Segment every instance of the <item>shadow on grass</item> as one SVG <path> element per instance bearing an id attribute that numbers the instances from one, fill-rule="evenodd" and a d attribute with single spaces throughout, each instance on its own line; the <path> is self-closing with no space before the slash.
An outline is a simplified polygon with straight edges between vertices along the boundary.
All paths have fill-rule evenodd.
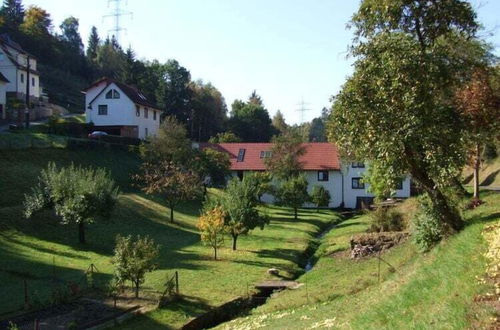
<path id="1" fill-rule="evenodd" d="M 487 186 L 493 183 L 495 180 L 497 176 L 500 172 L 500 169 L 489 174 L 480 184 L 482 186 Z"/>

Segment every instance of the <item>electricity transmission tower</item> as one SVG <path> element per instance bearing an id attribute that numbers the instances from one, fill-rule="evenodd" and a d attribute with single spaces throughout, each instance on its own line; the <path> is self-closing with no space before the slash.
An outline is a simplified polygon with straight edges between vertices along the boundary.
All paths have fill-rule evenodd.
<path id="1" fill-rule="evenodd" d="M 121 0 L 108 0 L 108 7 L 114 4 L 112 11 L 108 14 L 103 16 L 103 20 L 107 18 L 111 18 L 115 21 L 112 29 L 108 30 L 109 33 L 114 36 L 118 43 L 120 42 L 120 32 L 128 30 L 121 26 L 121 17 L 132 17 L 133 15 L 132 11 L 123 10 L 122 7 L 123 3 L 127 4 L 127 1 Z"/>
<path id="2" fill-rule="evenodd" d="M 305 114 L 306 112 L 311 110 L 312 109 L 305 107 L 310 104 L 304 102 L 303 98 L 300 103 L 297 104 L 299 107 L 296 111 L 300 112 L 301 119 L 301 123 L 303 123 L 305 119 Z"/>

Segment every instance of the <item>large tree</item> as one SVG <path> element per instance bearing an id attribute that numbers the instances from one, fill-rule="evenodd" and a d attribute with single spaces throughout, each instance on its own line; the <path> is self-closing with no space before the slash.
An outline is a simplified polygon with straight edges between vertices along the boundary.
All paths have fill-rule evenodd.
<path id="1" fill-rule="evenodd" d="M 291 131 L 289 131 L 281 135 L 275 136 L 272 140 L 271 157 L 263 159 L 267 169 L 272 175 L 272 176 L 279 180 L 286 180 L 294 176 L 299 175 L 302 170 L 303 165 L 300 161 L 300 157 L 305 154 L 306 150 L 304 146 L 300 135 Z"/>
<path id="2" fill-rule="evenodd" d="M 294 210 L 294 219 L 297 220 L 298 218 L 298 208 L 302 207 L 304 204 L 310 200 L 310 197 L 307 190 L 308 186 L 308 181 L 304 175 L 297 176 L 291 177 L 281 183 L 277 190 L 277 204 L 290 207 Z"/>
<path id="3" fill-rule="evenodd" d="M 3 24 L 6 28 L 8 32 L 16 32 L 22 23 L 24 19 L 25 11 L 21 0 L 4 0 L 2 7 L 0 10 L 0 16 L 3 21 Z"/>
<path id="4" fill-rule="evenodd" d="M 357 36 L 352 47 L 351 55 L 355 57 L 354 72 L 335 99 L 329 123 L 330 138 L 340 146 L 344 152 L 360 159 L 366 159 L 397 175 L 410 174 L 412 178 L 431 198 L 434 207 L 438 212 L 441 221 L 452 231 L 462 228 L 463 222 L 457 210 L 452 205 L 445 191 L 451 179 L 457 176 L 464 164 L 464 148 L 460 121 L 452 99 L 457 86 L 470 72 L 471 66 L 477 58 L 477 52 L 471 55 L 470 49 L 475 48 L 476 16 L 469 3 L 457 0 L 414 1 L 406 0 L 374 1 L 364 0 L 351 22 Z"/>
<path id="5" fill-rule="evenodd" d="M 239 100 L 235 100 L 232 105 L 232 109 L 228 124 L 230 130 L 240 137 L 244 142 L 268 142 L 276 132 L 272 124 L 268 111 L 263 105 L 259 105 L 256 101 L 245 103 Z"/>
<path id="6" fill-rule="evenodd" d="M 74 51 L 78 53 L 83 55 L 83 43 L 79 31 L 79 20 L 71 15 L 63 21 L 60 26 L 61 32 L 61 38 L 66 44 L 69 47 Z"/>
<path id="7" fill-rule="evenodd" d="M 472 149 L 472 159 L 474 179 L 474 198 L 479 198 L 479 171 L 481 163 L 481 158 L 482 150 L 487 142 L 500 135 L 500 101 L 498 93 L 493 90 L 491 82 L 495 71 L 484 68 L 478 68 L 474 73 L 471 80 L 462 87 L 457 93 L 457 105 L 464 122 L 466 129 L 466 133 Z"/>
<path id="8" fill-rule="evenodd" d="M 47 169 L 43 170 L 40 176 L 38 185 L 34 187 L 31 194 L 25 196 L 25 200 L 24 205 L 26 218 L 30 218 L 35 213 L 45 209 L 53 209 L 63 224 L 78 224 L 79 238 L 80 243 L 85 243 L 85 224 L 93 223 L 99 219 L 109 219 L 117 200 L 119 192 L 114 182 L 106 171 L 102 169 L 83 168 L 72 165 L 64 168 L 57 168 L 54 163 L 50 163 Z"/>
<path id="9" fill-rule="evenodd" d="M 87 48 L 86 53 L 87 58 L 89 61 L 94 63 L 97 59 L 97 52 L 101 41 L 96 27 L 92 26 L 90 35 L 89 35 Z"/>

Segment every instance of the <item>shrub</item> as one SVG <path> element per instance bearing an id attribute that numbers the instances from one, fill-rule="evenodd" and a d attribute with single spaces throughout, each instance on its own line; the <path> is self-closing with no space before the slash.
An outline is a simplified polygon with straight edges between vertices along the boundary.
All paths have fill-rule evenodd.
<path id="1" fill-rule="evenodd" d="M 414 243 L 415 243 L 421 252 L 428 251 L 442 239 L 444 235 L 444 230 L 442 222 L 440 221 L 438 213 L 431 206 L 428 197 L 424 195 L 420 200 L 420 209 L 413 221 L 412 234 Z"/>
<path id="2" fill-rule="evenodd" d="M 378 206 L 374 211 L 369 212 L 369 215 L 372 221 L 371 225 L 369 229 L 370 232 L 379 232 L 400 231 L 404 230 L 405 226 L 403 219 L 403 215 L 399 212 L 392 208 L 382 207 Z"/>
<path id="3" fill-rule="evenodd" d="M 319 211 L 320 206 L 321 207 L 328 207 L 331 199 L 331 196 L 328 190 L 326 190 L 323 186 L 317 185 L 315 185 L 312 190 L 311 195 L 311 200 L 317 207 Z"/>

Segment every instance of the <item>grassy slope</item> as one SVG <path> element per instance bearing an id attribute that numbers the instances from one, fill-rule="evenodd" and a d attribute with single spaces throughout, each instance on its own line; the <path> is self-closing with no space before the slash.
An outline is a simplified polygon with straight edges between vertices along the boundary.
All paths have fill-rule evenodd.
<path id="1" fill-rule="evenodd" d="M 365 230 L 368 217 L 362 216 L 349 220 L 326 236 L 322 244 L 325 254 L 320 259 L 316 268 L 299 280 L 308 286 L 294 291 L 286 291 L 277 295 L 266 304 L 255 310 L 252 316 L 236 320 L 220 328 L 245 329 L 261 327 L 270 328 L 283 328 L 332 327 L 360 329 L 372 329 L 389 328 L 393 329 L 418 328 L 464 329 L 472 327 L 488 316 L 488 311 L 473 303 L 473 297 L 484 290 L 475 277 L 480 276 L 485 272 L 485 261 L 483 255 L 486 245 L 480 233 L 485 224 L 495 221 L 500 222 L 500 195 L 490 194 L 484 197 L 487 204 L 466 214 L 469 224 L 465 230 L 441 244 L 427 254 L 418 254 L 410 241 L 383 254 L 382 258 L 394 266 L 397 272 L 391 273 L 386 265 L 381 265 L 382 280 L 379 285 L 377 278 L 377 263 L 375 258 L 353 261 L 342 258 L 332 258 L 329 252 L 345 248 L 351 234 Z"/>
<path id="2" fill-rule="evenodd" d="M 481 167 L 479 175 L 480 181 L 480 186 L 500 187 L 500 157 L 495 158 L 495 159 L 485 162 Z M 471 167 L 466 167 L 463 173 L 464 179 L 465 184 L 472 185 L 473 183 L 473 172 Z"/>
<path id="3" fill-rule="evenodd" d="M 296 264 L 309 241 L 324 225 L 337 217 L 334 212 L 325 211 L 318 214 L 314 211 L 300 211 L 301 222 L 294 222 L 288 209 L 275 207 L 265 208 L 272 218 L 271 225 L 263 230 L 256 230 L 238 241 L 239 251 L 234 252 L 225 247 L 220 253 L 221 261 L 211 261 L 212 250 L 201 245 L 195 226 L 198 214 L 199 203 L 184 204 L 176 213 L 178 223 L 173 225 L 168 222 L 168 210 L 159 200 L 137 193 L 130 185 L 129 174 L 137 169 L 138 159 L 129 153 L 102 150 L 88 151 L 71 151 L 62 149 L 7 151 L 0 154 L 0 190 L 0 281 L 2 287 L 0 299 L 0 313 L 22 306 L 22 280 L 27 277 L 31 295 L 45 301 L 50 295 L 52 273 L 58 278 L 77 282 L 82 280 L 84 272 L 92 262 L 101 273 L 96 277 L 99 282 L 111 281 L 112 267 L 110 260 L 116 234 L 149 234 L 162 246 L 159 269 L 147 276 L 145 289 L 161 290 L 165 279 L 175 270 L 179 270 L 181 293 L 186 296 L 185 300 L 144 316 L 128 324 L 129 328 L 153 328 L 163 326 L 179 327 L 192 316 L 239 295 L 246 294 L 247 287 L 266 277 L 266 270 L 271 267 L 277 267 L 292 274 L 300 270 Z M 111 223 L 96 223 L 87 227 L 88 244 L 84 246 L 77 244 L 77 230 L 75 225 L 61 226 L 50 213 L 43 213 L 31 220 L 22 219 L 22 199 L 48 161 L 56 161 L 59 165 L 74 162 L 78 164 L 100 166 L 108 168 L 124 193 L 121 198 Z"/>

